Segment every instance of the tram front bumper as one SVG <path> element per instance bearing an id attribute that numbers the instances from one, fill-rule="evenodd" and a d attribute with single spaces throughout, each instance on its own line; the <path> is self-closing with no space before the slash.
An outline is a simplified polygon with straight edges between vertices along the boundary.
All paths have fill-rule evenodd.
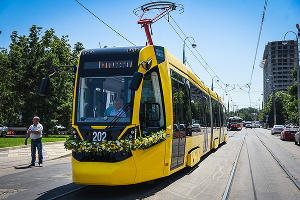
<path id="1" fill-rule="evenodd" d="M 135 163 L 133 157 L 131 157 L 119 162 L 110 163 L 106 162 L 80 162 L 72 157 L 72 174 L 73 182 L 77 184 L 90 185 L 127 185 L 134 184 L 136 173 L 136 168 Z"/>

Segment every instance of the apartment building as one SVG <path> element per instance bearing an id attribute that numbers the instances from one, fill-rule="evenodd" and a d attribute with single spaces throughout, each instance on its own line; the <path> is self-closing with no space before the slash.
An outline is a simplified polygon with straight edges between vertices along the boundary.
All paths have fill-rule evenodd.
<path id="1" fill-rule="evenodd" d="M 298 66 L 298 60 L 299 58 L 297 41 L 291 40 L 286 41 L 278 41 L 268 42 L 265 48 L 263 58 L 262 64 L 263 70 L 263 86 L 264 102 L 267 103 L 268 98 L 270 94 L 274 91 L 274 92 L 281 91 L 287 91 L 287 87 L 295 83 L 291 73 L 291 70 Z"/>

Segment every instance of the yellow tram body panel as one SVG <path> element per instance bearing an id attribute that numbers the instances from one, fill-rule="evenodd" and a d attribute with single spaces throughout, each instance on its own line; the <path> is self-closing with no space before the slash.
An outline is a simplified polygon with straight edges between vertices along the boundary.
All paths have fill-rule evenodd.
<path id="1" fill-rule="evenodd" d="M 72 162 L 73 182 L 78 184 L 95 185 L 126 185 L 139 183 L 160 178 L 174 173 L 188 166 L 192 167 L 199 162 L 201 157 L 207 153 L 212 149 L 216 149 L 220 144 L 227 141 L 226 130 L 214 129 L 212 134 L 207 133 L 207 138 L 210 142 L 213 134 L 212 145 L 209 141 L 204 152 L 204 134 L 188 137 L 186 137 L 185 143 L 184 164 L 172 170 L 170 168 L 172 156 L 173 121 L 172 89 L 170 75 L 170 69 L 174 70 L 182 75 L 200 88 L 204 92 L 212 98 L 221 102 L 221 98 L 211 91 L 186 67 L 177 59 L 170 54 L 165 49 L 165 61 L 157 65 L 154 46 L 146 46 L 140 52 L 138 62 L 152 59 L 152 68 L 158 66 L 163 96 L 165 114 L 166 140 L 145 150 L 131 150 L 132 156 L 122 161 L 110 163 L 108 162 L 80 162 L 72 157 Z M 140 124 L 139 115 L 142 87 L 140 86 L 135 92 L 133 109 L 132 114 L 132 124 L 125 127 L 119 138 L 134 124 Z M 83 141 L 83 137 L 79 130 L 78 126 L 74 125 L 75 121 L 75 101 L 78 71 L 77 69 L 74 94 L 73 109 L 73 117 L 72 115 L 73 126 L 77 131 Z M 145 75 L 147 71 L 141 67 L 137 70 Z M 103 128 L 106 126 L 91 126 L 91 128 Z M 224 134 L 219 134 L 221 130 Z M 144 83 L 142 79 L 141 85 Z"/>
<path id="2" fill-rule="evenodd" d="M 73 182 L 77 184 L 92 185 L 127 185 L 134 184 L 135 182 L 136 170 L 134 158 L 132 157 L 127 159 L 116 163 L 100 162 L 80 162 L 72 158 L 72 174 Z"/>

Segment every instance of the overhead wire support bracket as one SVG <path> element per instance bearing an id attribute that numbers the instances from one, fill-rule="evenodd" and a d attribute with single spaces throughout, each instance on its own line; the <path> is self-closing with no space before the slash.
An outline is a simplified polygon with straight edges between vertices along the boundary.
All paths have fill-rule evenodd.
<path id="1" fill-rule="evenodd" d="M 133 10 L 133 13 L 137 16 L 139 16 L 139 20 L 138 19 L 138 24 L 142 24 L 141 25 L 145 30 L 146 35 L 147 39 L 149 45 L 153 45 L 153 42 L 150 31 L 149 26 L 151 27 L 152 24 L 159 20 L 166 15 L 177 8 L 180 12 L 181 14 L 184 10 L 184 8 L 182 4 L 176 4 L 172 2 L 166 1 L 157 1 L 159 2 L 154 2 L 148 3 Z M 150 12 L 152 10 L 160 10 L 161 12 L 154 17 L 152 18 L 142 18 L 146 15 L 145 14 Z M 140 17 L 138 13 L 141 12 Z"/>

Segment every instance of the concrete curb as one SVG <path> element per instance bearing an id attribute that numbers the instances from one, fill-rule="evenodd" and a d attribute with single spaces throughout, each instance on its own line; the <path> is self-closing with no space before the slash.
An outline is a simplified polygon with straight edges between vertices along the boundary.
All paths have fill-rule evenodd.
<path id="1" fill-rule="evenodd" d="M 18 149 L 27 148 L 29 147 L 30 149 L 30 145 L 19 145 L 21 146 L 16 146 L 8 147 L 0 148 L 0 152 L 5 151 Z M 47 142 L 43 143 L 43 145 L 47 145 L 56 144 L 63 143 L 66 141 L 58 141 L 54 142 Z"/>

